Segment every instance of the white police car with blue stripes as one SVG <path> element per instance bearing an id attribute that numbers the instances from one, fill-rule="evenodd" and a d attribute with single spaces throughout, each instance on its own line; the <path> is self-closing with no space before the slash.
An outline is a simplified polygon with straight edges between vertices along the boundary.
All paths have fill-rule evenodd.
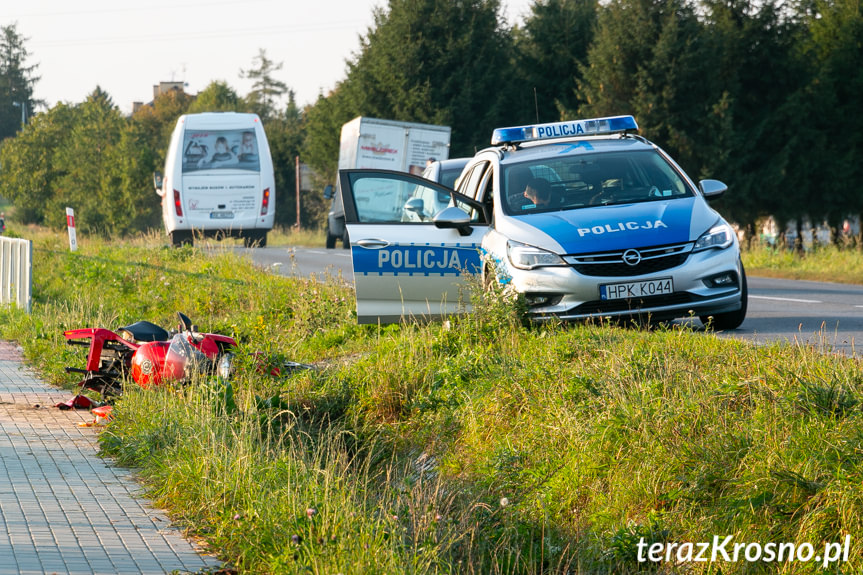
<path id="1" fill-rule="evenodd" d="M 637 135 L 637 125 L 632 115 L 496 129 L 490 147 L 477 153 L 464 168 L 455 191 L 410 174 L 377 170 L 346 170 L 339 172 L 353 257 L 359 322 L 394 322 L 406 317 L 439 317 L 469 309 L 463 287 L 466 274 L 481 274 L 524 295 L 531 318 L 573 320 L 595 317 L 636 317 L 659 320 L 695 316 L 716 329 L 734 329 L 744 321 L 747 307 L 746 279 L 734 230 L 706 201 L 724 194 L 727 186 L 716 180 L 701 180 L 697 186 L 661 148 Z M 447 208 L 427 207 L 422 199 L 447 194 L 453 199 Z"/>

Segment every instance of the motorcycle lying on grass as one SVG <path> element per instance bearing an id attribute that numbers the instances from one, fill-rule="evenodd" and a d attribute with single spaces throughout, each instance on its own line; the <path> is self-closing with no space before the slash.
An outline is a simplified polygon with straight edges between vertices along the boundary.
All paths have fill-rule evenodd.
<path id="1" fill-rule="evenodd" d="M 140 386 L 146 388 L 171 381 L 181 382 L 187 379 L 193 374 L 218 374 L 228 380 L 232 371 L 232 359 L 237 346 L 236 340 L 229 336 L 211 333 L 200 333 L 185 314 L 178 312 L 179 324 L 177 332 L 172 333 L 153 323 L 146 321 L 140 321 L 113 331 L 102 328 L 75 329 L 63 332 L 68 344 L 90 347 L 85 368 L 65 367 L 66 372 L 83 374 L 83 379 L 78 383 L 79 387 L 97 392 L 104 398 L 121 395 L 124 381 L 130 379 Z"/>
<path id="2" fill-rule="evenodd" d="M 105 399 L 121 395 L 124 382 L 132 381 L 143 388 L 188 380 L 193 375 L 218 375 L 228 381 L 234 372 L 233 361 L 237 348 L 237 341 L 229 336 L 211 333 L 200 333 L 185 314 L 178 312 L 179 323 L 178 330 L 172 333 L 149 321 L 140 321 L 114 331 L 102 328 L 75 329 L 64 332 L 68 344 L 90 347 L 85 368 L 66 367 L 66 372 L 82 374 L 83 378 L 78 384 L 80 388 L 97 392 Z M 281 362 L 275 365 L 269 363 L 258 353 L 258 371 L 274 376 L 285 375 L 301 369 L 314 369 L 311 365 L 288 361 Z M 80 395 L 57 407 L 90 407 L 89 402 L 85 396 Z"/>

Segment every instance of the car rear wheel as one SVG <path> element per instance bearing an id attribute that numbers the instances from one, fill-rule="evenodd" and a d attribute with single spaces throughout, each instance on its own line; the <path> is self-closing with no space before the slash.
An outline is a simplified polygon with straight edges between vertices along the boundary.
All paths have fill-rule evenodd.
<path id="1" fill-rule="evenodd" d="M 741 264 L 741 309 L 731 312 L 716 314 L 709 316 L 700 316 L 700 319 L 704 325 L 717 331 L 723 331 L 736 329 L 741 325 L 745 318 L 747 312 L 748 302 L 748 289 L 745 271 Z"/>
<path id="2" fill-rule="evenodd" d="M 193 234 L 191 230 L 176 230 L 170 233 L 171 242 L 174 247 L 180 247 L 184 245 L 193 245 Z"/>
<path id="3" fill-rule="evenodd" d="M 266 247 L 267 243 L 267 231 L 250 231 L 243 234 L 243 244 L 245 248 L 258 247 Z"/>

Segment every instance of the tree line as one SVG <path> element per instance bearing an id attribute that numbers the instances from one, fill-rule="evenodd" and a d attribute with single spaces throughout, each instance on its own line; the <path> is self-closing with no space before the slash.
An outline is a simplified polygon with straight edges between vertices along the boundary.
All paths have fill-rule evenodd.
<path id="1" fill-rule="evenodd" d="M 280 224 L 294 224 L 294 157 L 298 155 L 318 173 L 320 184 L 303 198 L 303 225 L 322 224 L 327 207 L 320 194 L 324 184 L 335 181 L 340 125 L 359 115 L 452 126 L 452 156 L 467 156 L 488 145 L 494 127 L 607 115 L 634 114 L 644 135 L 664 148 L 695 178 L 721 178 L 730 188 L 716 207 L 754 236 L 759 220 L 772 215 L 783 230 L 787 221 L 824 221 L 837 231 L 845 219 L 863 213 L 861 140 L 863 91 L 863 0 L 585 0 L 537 0 L 520 26 L 507 25 L 499 0 L 390 0 L 374 12 L 374 20 L 334 89 L 299 108 L 288 85 L 275 79 L 279 66 L 261 52 L 246 76 L 256 81 L 250 94 L 240 98 L 226 83 L 215 82 L 195 97 L 170 93 L 126 118 L 99 88 L 80 104 L 61 104 L 32 116 L 25 129 L 16 131 L 11 104 L 0 109 L 0 136 L 8 136 L 0 150 L 0 194 L 12 201 L 20 221 L 62 225 L 62 205 L 86 205 L 78 225 L 95 232 L 128 233 L 160 225 L 150 175 L 162 165 L 171 128 L 180 113 L 217 110 L 257 111 L 264 120 L 276 164 Z M 0 91 L 32 108 L 33 66 L 27 66 L 23 40 L 12 25 L 0 37 Z"/>

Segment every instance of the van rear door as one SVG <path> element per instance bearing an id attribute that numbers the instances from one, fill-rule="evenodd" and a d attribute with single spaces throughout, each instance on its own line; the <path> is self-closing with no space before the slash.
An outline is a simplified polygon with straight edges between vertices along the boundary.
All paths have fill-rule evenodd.
<path id="1" fill-rule="evenodd" d="M 187 216 L 194 221 L 200 221 L 201 219 L 246 221 L 255 219 L 260 210 L 260 176 L 246 174 L 234 175 L 222 173 L 217 175 L 207 174 L 187 175 L 183 180 L 183 195 L 188 213 Z"/>
<path id="2" fill-rule="evenodd" d="M 253 128 L 242 128 L 213 130 L 188 126 L 184 135 L 182 168 L 183 174 L 182 193 L 188 218 L 194 227 L 206 229 L 216 226 L 228 228 L 256 228 L 256 218 L 261 215 L 262 197 L 261 163 L 258 151 L 258 138 Z"/>

